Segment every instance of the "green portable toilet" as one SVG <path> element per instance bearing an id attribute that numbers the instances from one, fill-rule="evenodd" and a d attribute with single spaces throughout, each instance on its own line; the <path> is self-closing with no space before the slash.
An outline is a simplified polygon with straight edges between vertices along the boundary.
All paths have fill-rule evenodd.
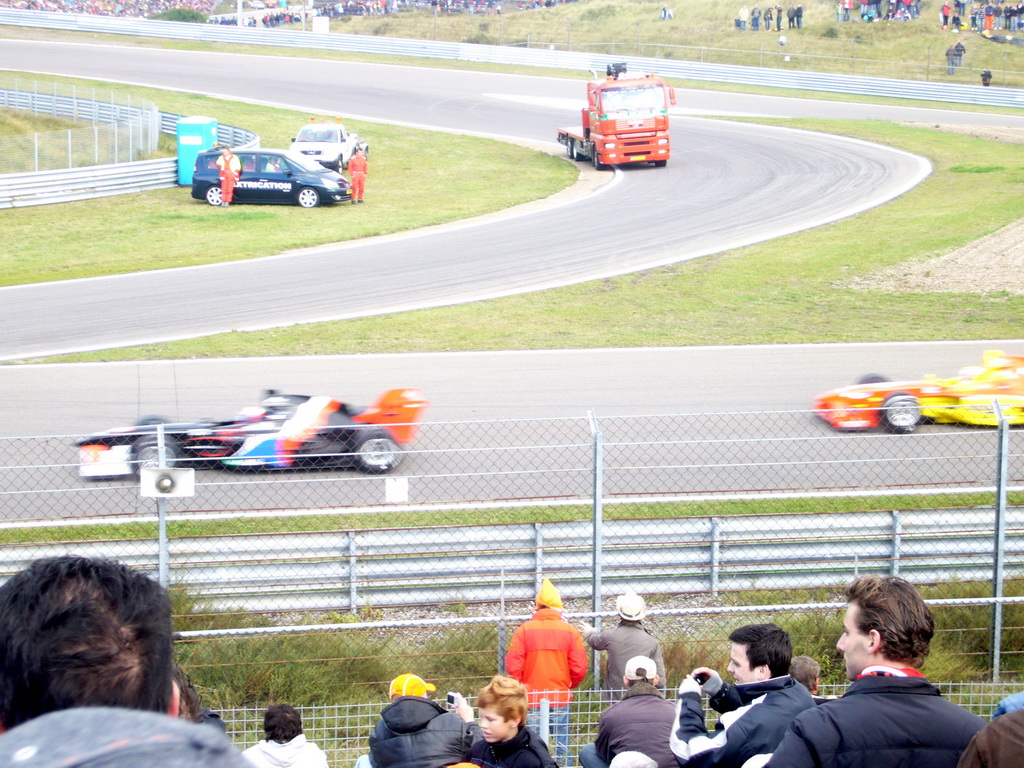
<path id="1" fill-rule="evenodd" d="M 178 181 L 179 185 L 191 186 L 197 156 L 202 151 L 213 148 L 217 145 L 218 124 L 216 119 L 198 116 L 180 118 L 177 122 L 177 141 Z"/>

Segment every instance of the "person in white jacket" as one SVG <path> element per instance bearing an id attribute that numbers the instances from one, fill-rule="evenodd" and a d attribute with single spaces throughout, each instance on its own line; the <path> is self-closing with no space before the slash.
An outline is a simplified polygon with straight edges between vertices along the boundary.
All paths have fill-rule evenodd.
<path id="1" fill-rule="evenodd" d="M 294 707 L 286 704 L 271 704 L 264 715 L 264 729 L 266 738 L 243 752 L 243 757 L 258 768 L 329 768 L 324 752 L 317 746 L 306 739 L 302 729 L 301 717 Z"/>

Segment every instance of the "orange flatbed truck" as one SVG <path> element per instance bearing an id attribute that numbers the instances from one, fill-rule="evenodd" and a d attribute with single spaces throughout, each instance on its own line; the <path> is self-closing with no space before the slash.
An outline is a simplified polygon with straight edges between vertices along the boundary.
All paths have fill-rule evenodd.
<path id="1" fill-rule="evenodd" d="M 569 157 L 574 160 L 590 160 L 596 169 L 601 170 L 608 166 L 631 163 L 649 162 L 664 168 L 670 156 L 669 122 L 668 107 L 675 104 L 674 89 L 666 85 L 661 78 L 650 74 L 635 74 L 627 71 L 626 64 L 616 63 L 607 65 L 606 77 L 602 80 L 595 76 L 587 85 L 587 106 L 581 110 L 582 128 L 563 128 L 558 130 L 558 141 L 565 146 Z"/>

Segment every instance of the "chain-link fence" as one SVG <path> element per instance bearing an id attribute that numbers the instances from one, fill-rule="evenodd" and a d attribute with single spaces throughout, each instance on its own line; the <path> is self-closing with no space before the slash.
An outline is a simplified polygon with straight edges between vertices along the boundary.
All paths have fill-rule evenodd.
<path id="1" fill-rule="evenodd" d="M 77 86 L 20 78 L 0 77 L 0 108 L 50 116 L 74 122 L 77 127 L 45 132 L 19 133 L 0 137 L 0 174 L 35 172 L 134 161 L 156 150 L 160 132 L 159 112 L 153 103 L 126 95 Z"/>
<path id="2" fill-rule="evenodd" d="M 647 623 L 662 641 L 670 682 L 699 664 L 724 669 L 727 633 L 741 622 L 776 621 L 794 636 L 795 651 L 821 660 L 827 682 L 843 680 L 842 663 L 833 646 L 840 632 L 840 588 L 859 573 L 899 573 L 934 601 L 938 630 L 925 671 L 936 681 L 958 681 L 971 708 L 984 714 L 1004 689 L 970 688 L 966 682 L 1018 675 L 1024 665 L 1024 608 L 1019 604 L 1024 547 L 1024 444 L 1020 430 L 925 423 L 912 434 L 834 431 L 809 411 L 426 423 L 390 473 L 369 474 L 330 465 L 357 458 L 332 443 L 312 443 L 309 469 L 226 468 L 219 459 L 188 454 L 183 427 L 150 427 L 143 447 L 132 428 L 115 434 L 108 469 L 127 473 L 111 479 L 80 478 L 98 436 L 0 439 L 0 575 L 12 574 L 36 557 L 68 552 L 117 558 L 164 578 L 174 596 L 180 658 L 209 704 L 230 709 L 281 700 L 304 705 L 351 704 L 312 710 L 330 724 L 337 765 L 362 749 L 391 677 L 414 670 L 444 689 L 474 692 L 500 669 L 511 631 L 527 614 L 541 577 L 550 576 L 562 593 L 569 615 L 611 617 L 613 597 L 631 587 L 646 596 L 651 613 Z M 143 498 L 133 470 L 153 446 L 154 429 L 165 432 L 165 451 L 178 468 L 195 468 L 193 497 Z M 578 698 L 577 739 L 592 738 L 598 712 Z M 237 714 L 244 735 L 256 728 L 250 715 Z"/>

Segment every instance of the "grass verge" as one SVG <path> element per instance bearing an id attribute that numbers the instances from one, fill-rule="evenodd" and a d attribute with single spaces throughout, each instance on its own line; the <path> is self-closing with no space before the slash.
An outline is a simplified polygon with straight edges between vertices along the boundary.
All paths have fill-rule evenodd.
<path id="1" fill-rule="evenodd" d="M 345 125 L 370 141 L 371 148 L 366 207 L 327 206 L 310 211 L 293 206 L 236 206 L 227 211 L 191 199 L 189 188 L 175 188 L 59 205 L 19 208 L 3 212 L 5 249 L 0 254 L 0 285 L 14 285 L 253 258 L 288 250 L 415 229 L 497 211 L 556 193 L 575 182 L 579 172 L 558 158 L 500 141 L 348 120 Z M 168 113 L 213 115 L 221 123 L 247 128 L 260 134 L 263 147 L 285 147 L 310 114 L 197 96 L 97 83 L 93 84 L 114 91 L 127 90 L 146 98 Z M 444 158 L 443 162 L 423 163 L 423 157 Z M 75 221 L 73 228 L 62 225 L 69 220 Z"/>

